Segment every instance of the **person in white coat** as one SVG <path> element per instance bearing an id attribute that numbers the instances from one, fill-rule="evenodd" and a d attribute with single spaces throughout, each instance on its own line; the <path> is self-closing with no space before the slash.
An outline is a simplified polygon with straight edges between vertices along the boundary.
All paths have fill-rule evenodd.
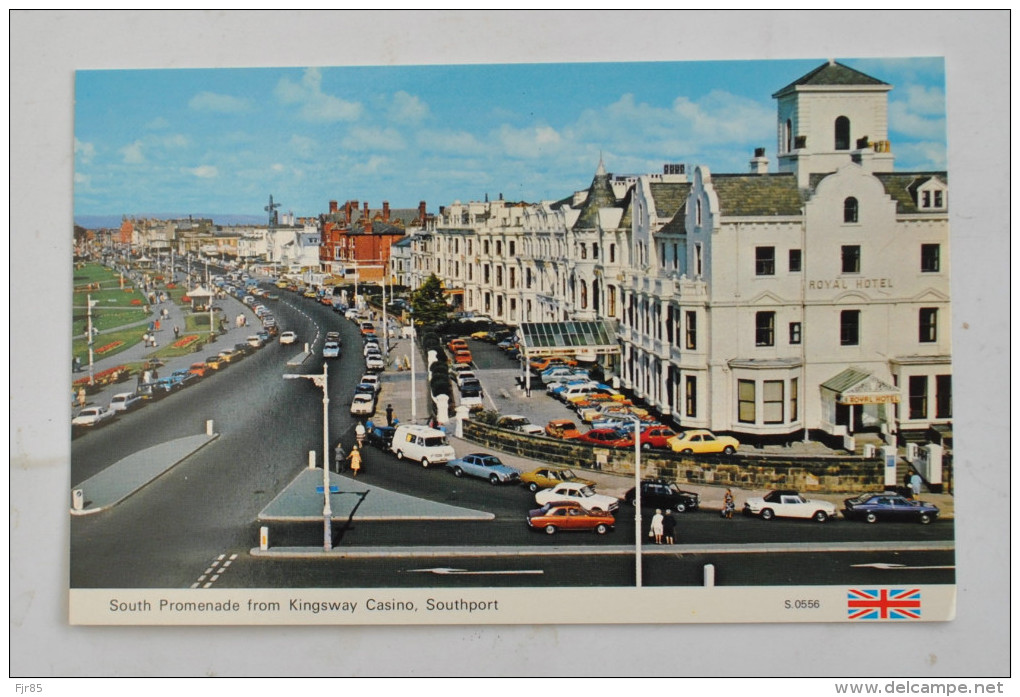
<path id="1" fill-rule="evenodd" d="M 654 538 L 655 544 L 662 544 L 663 529 L 663 520 L 664 518 L 661 509 L 656 509 L 655 513 L 651 520 L 650 535 Z"/>

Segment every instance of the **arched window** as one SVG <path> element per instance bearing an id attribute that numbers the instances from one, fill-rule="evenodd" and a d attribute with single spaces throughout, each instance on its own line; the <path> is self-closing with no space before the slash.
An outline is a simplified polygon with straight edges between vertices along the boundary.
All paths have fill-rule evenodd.
<path id="1" fill-rule="evenodd" d="M 582 279 L 580 282 L 580 305 L 581 309 L 587 309 L 588 305 L 588 291 L 586 282 Z"/>
<path id="2" fill-rule="evenodd" d="M 835 150 L 850 150 L 850 120 L 844 116 L 839 116 L 835 122 Z"/>
<path id="3" fill-rule="evenodd" d="M 696 219 L 695 223 L 700 226 L 702 223 L 702 202 L 699 198 L 696 201 Z"/>
<path id="4" fill-rule="evenodd" d="M 858 202 L 856 198 L 852 197 L 847 197 L 844 201 L 844 210 L 843 215 L 844 219 L 844 223 L 858 223 Z"/>
<path id="5" fill-rule="evenodd" d="M 792 152 L 792 121 L 787 118 L 784 128 L 784 152 Z"/>

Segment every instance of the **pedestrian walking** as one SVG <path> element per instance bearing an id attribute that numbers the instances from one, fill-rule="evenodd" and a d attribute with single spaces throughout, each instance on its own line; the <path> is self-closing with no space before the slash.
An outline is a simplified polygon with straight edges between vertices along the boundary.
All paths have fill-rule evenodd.
<path id="1" fill-rule="evenodd" d="M 365 426 L 359 422 L 355 428 L 356 441 L 357 443 L 356 447 L 360 448 L 363 444 L 366 432 Z"/>
<path id="2" fill-rule="evenodd" d="M 918 472 L 915 469 L 910 479 L 910 484 L 914 497 L 916 498 L 920 496 L 922 484 L 922 479 Z"/>
<path id="3" fill-rule="evenodd" d="M 724 495 L 724 507 L 721 512 L 721 516 L 730 520 L 733 516 L 735 508 L 735 501 L 731 491 L 728 487 Z"/>
<path id="4" fill-rule="evenodd" d="M 352 450 L 352 451 L 349 457 L 350 461 L 350 468 L 353 474 L 351 475 L 356 477 L 361 468 L 361 458 L 360 451 L 356 445 Z"/>
<path id="5" fill-rule="evenodd" d="M 667 509 L 664 516 L 662 524 L 663 526 L 663 536 L 665 544 L 675 544 L 675 540 L 676 520 L 672 514 L 671 510 Z"/>
<path id="6" fill-rule="evenodd" d="M 179 327 L 175 325 L 173 328 L 175 339 L 179 338 L 180 331 Z"/>
<path id="7" fill-rule="evenodd" d="M 387 404 L 386 410 L 385 410 L 387 422 L 387 427 L 392 427 L 394 422 L 393 413 L 394 415 L 394 410 L 392 404 Z"/>
<path id="8" fill-rule="evenodd" d="M 346 458 L 346 454 L 341 440 L 336 443 L 335 450 L 335 464 L 336 472 L 339 473 L 343 471 L 343 463 Z"/>
<path id="9" fill-rule="evenodd" d="M 662 544 L 663 528 L 663 521 L 664 517 L 662 513 L 661 509 L 656 509 L 655 514 L 652 518 L 649 532 L 649 536 L 654 538 L 655 544 Z"/>
<path id="10" fill-rule="evenodd" d="M 161 322 L 158 318 L 154 323 L 154 330 L 158 332 L 162 329 L 160 329 Z"/>
<path id="11" fill-rule="evenodd" d="M 72 370 L 76 373 L 81 371 L 81 360 L 78 356 L 74 356 L 72 363 Z"/>
<path id="12" fill-rule="evenodd" d="M 84 407 L 86 404 L 86 393 L 83 386 L 78 389 L 77 398 L 79 407 Z"/>

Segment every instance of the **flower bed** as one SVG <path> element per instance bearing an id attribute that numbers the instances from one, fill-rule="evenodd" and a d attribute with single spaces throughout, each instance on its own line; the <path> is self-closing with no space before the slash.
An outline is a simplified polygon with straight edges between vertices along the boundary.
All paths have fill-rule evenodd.
<path id="1" fill-rule="evenodd" d="M 96 385 L 106 385 L 121 381 L 129 377 L 130 371 L 126 366 L 122 365 L 107 369 L 93 375 L 93 383 Z M 89 377 L 84 377 L 73 382 L 74 387 L 87 387 L 89 384 Z"/>
<path id="2" fill-rule="evenodd" d="M 103 354 L 108 352 L 124 344 L 124 341 L 117 340 L 94 350 L 94 353 L 99 354 Z"/>
<path id="3" fill-rule="evenodd" d="M 134 305 L 141 305 L 142 303 L 141 299 L 136 298 L 131 300 L 131 304 Z"/>
<path id="4" fill-rule="evenodd" d="M 199 339 L 199 335 L 190 335 L 177 340 L 171 345 L 176 348 L 185 348 Z"/>

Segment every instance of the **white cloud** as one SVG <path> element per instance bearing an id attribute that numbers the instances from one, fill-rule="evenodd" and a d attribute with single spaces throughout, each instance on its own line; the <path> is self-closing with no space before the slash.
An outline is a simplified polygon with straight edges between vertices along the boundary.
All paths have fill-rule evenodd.
<path id="1" fill-rule="evenodd" d="M 287 78 L 283 78 L 278 82 L 274 92 L 279 100 L 285 104 L 294 104 L 299 106 L 299 115 L 307 121 L 328 122 L 357 120 L 363 111 L 361 103 L 345 101 L 321 91 L 321 72 L 315 68 L 310 68 L 305 71 L 300 82 L 296 83 Z"/>
<path id="2" fill-rule="evenodd" d="M 429 115 L 429 106 L 418 97 L 403 91 L 399 91 L 394 94 L 392 102 L 388 110 L 389 117 L 394 121 L 401 123 L 419 123 Z"/>
<path id="3" fill-rule="evenodd" d="M 346 170 L 351 179 L 360 176 L 373 176 L 387 171 L 391 160 L 387 157 L 375 155 L 370 157 L 365 161 L 358 161 Z"/>
<path id="4" fill-rule="evenodd" d="M 947 161 L 946 146 L 943 140 L 908 143 L 899 143 L 893 142 L 893 153 L 896 159 L 896 169 L 906 171 L 914 170 L 925 171 L 935 170 L 940 171 L 947 169 Z"/>
<path id="5" fill-rule="evenodd" d="M 118 150 L 123 155 L 123 162 L 127 164 L 140 164 L 146 162 L 142 149 L 143 145 L 141 141 L 136 141 Z"/>
<path id="6" fill-rule="evenodd" d="M 189 173 L 199 178 L 205 179 L 217 177 L 219 173 L 217 167 L 210 165 L 203 165 L 193 168 L 186 168 L 185 172 Z"/>
<path id="7" fill-rule="evenodd" d="M 936 139 L 945 139 L 945 120 L 941 116 L 933 118 L 927 117 L 913 108 L 913 104 L 909 102 L 892 101 L 889 105 L 889 125 L 890 131 L 904 134 L 911 138 Z"/>
<path id="8" fill-rule="evenodd" d="M 363 151 L 382 150 L 395 151 L 405 149 L 406 145 L 402 136 L 394 128 L 354 128 L 343 139 L 342 144 L 345 149 L 353 151 Z"/>
<path id="9" fill-rule="evenodd" d="M 190 143 L 190 139 L 186 136 L 182 134 L 171 134 L 160 139 L 159 142 L 164 148 L 180 148 L 187 147 Z"/>
<path id="10" fill-rule="evenodd" d="M 288 143 L 290 150 L 302 157 L 308 158 L 314 156 L 319 149 L 317 141 L 308 137 L 295 134 L 296 135 L 292 135 Z"/>
<path id="11" fill-rule="evenodd" d="M 189 107 L 194 110 L 224 113 L 234 113 L 246 111 L 252 106 L 250 100 L 229 95 L 204 91 L 193 96 L 189 102 Z"/>
<path id="12" fill-rule="evenodd" d="M 75 137 L 74 144 L 74 149 L 75 155 L 80 164 L 89 164 L 96 153 L 95 147 L 92 143 L 80 141 Z"/>
<path id="13" fill-rule="evenodd" d="M 502 125 L 498 130 L 496 137 L 506 153 L 512 156 L 524 158 L 542 158 L 551 156 L 559 152 L 564 144 L 564 140 L 560 133 L 551 127 L 544 125 L 520 129 L 507 125 Z"/>
<path id="14" fill-rule="evenodd" d="M 483 144 L 474 134 L 462 131 L 448 131 L 424 130 L 418 132 L 415 137 L 416 144 L 425 151 L 434 152 L 449 155 L 476 155 L 484 153 L 486 149 Z"/>
<path id="15" fill-rule="evenodd" d="M 145 126 L 147 129 L 154 130 L 159 130 L 170 127 L 169 121 L 165 117 L 159 116 L 148 122 Z"/>

